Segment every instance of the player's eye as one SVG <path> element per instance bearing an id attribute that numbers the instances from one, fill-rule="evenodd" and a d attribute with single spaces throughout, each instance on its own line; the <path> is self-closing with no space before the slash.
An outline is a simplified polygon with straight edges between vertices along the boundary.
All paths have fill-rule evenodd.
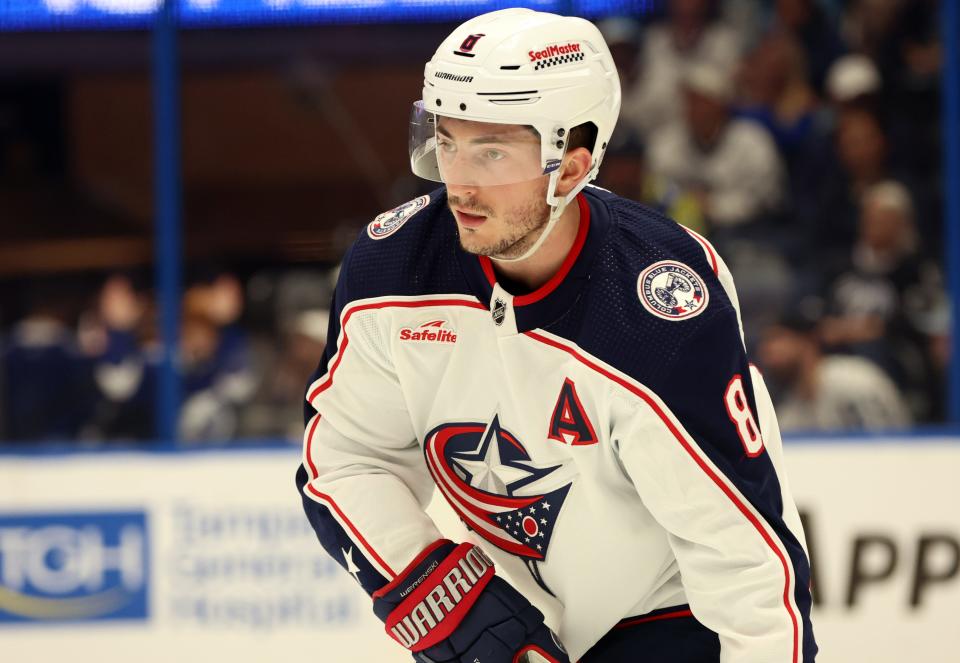
<path id="1" fill-rule="evenodd" d="M 457 150 L 455 144 L 451 141 L 446 139 L 440 138 L 437 142 L 438 150 L 442 151 L 443 153 L 450 154 L 454 153 Z"/>
<path id="2" fill-rule="evenodd" d="M 489 149 L 484 151 L 484 156 L 486 160 L 493 161 L 498 161 L 504 159 L 507 154 L 499 150 L 493 149 Z"/>

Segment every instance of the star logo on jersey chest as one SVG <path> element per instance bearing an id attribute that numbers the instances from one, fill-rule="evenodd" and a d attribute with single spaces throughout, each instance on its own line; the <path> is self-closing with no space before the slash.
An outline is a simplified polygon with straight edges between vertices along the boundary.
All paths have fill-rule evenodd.
<path id="1" fill-rule="evenodd" d="M 470 422 L 444 424 L 434 429 L 425 437 L 424 452 L 431 475 L 443 495 L 469 528 L 498 548 L 529 561 L 544 561 L 564 501 L 572 483 L 554 474 L 563 465 L 535 463 L 516 436 L 501 426 L 498 415 L 488 424 Z"/>

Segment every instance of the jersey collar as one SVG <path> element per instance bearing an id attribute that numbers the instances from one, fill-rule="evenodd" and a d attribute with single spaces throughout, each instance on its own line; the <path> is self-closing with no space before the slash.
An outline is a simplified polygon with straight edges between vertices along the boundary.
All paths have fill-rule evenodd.
<path id="1" fill-rule="evenodd" d="M 580 211 L 580 222 L 575 240 L 560 268 L 543 286 L 532 292 L 513 297 L 513 306 L 518 333 L 548 326 L 565 314 L 576 301 L 589 279 L 589 268 L 607 230 L 609 218 L 602 202 L 595 197 L 582 192 L 576 198 Z M 494 286 L 497 282 L 492 261 L 486 257 L 479 257 L 457 249 L 458 259 L 472 291 L 489 307 Z"/>

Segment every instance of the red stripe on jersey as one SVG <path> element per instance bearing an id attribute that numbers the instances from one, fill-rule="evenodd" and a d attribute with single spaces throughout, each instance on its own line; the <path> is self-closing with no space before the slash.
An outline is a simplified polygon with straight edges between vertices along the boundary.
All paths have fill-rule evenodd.
<path id="1" fill-rule="evenodd" d="M 371 557 L 377 561 L 390 575 L 392 580 L 397 575 L 367 541 L 334 501 L 332 497 L 319 491 L 311 485 L 307 483 L 307 490 L 328 504 L 338 515 L 343 522 L 347 525 L 358 541 L 369 553 Z"/>
<path id="2" fill-rule="evenodd" d="M 621 629 L 649 622 L 687 617 L 693 617 L 692 610 L 686 609 L 673 612 L 663 613 L 661 614 L 624 620 L 618 623 L 614 628 Z"/>
<path id="3" fill-rule="evenodd" d="M 799 629 L 797 617 L 789 603 L 790 589 L 790 567 L 783 553 L 763 527 L 758 519 L 734 493 L 731 489 L 713 470 L 647 393 L 591 361 L 572 348 L 566 346 L 559 342 L 529 330 L 526 335 L 535 340 L 565 352 L 586 366 L 620 385 L 643 400 L 654 411 L 687 453 L 701 469 L 720 489 L 754 527 L 782 564 L 785 576 L 783 600 L 793 626 L 793 663 L 797 663 L 799 648 Z"/>
<path id="4" fill-rule="evenodd" d="M 311 479 L 316 479 L 319 473 L 315 465 L 312 460 L 312 454 L 311 449 L 313 436 L 321 417 L 320 413 L 317 413 L 314 418 L 307 437 L 305 454 L 308 466 L 309 466 Z"/>
<path id="5" fill-rule="evenodd" d="M 359 305 L 349 309 L 341 322 L 341 327 L 343 331 L 343 341 L 338 350 L 337 357 L 322 383 L 315 388 L 309 395 L 307 400 L 311 401 L 318 395 L 327 389 L 332 385 L 334 374 L 341 362 L 349 343 L 349 338 L 346 332 L 346 326 L 351 316 L 356 312 L 374 309 L 389 308 L 413 308 L 443 306 L 460 306 L 485 310 L 487 307 L 478 301 L 470 301 L 455 299 L 433 299 L 429 300 L 390 301 Z"/>
<path id="6" fill-rule="evenodd" d="M 719 276 L 718 262 L 714 250 L 708 241 L 700 235 L 688 228 L 684 227 L 684 230 L 699 243 L 709 256 L 712 268 L 715 275 Z"/>
<path id="7" fill-rule="evenodd" d="M 556 658 L 539 646 L 531 644 L 526 646 L 515 654 L 512 663 L 519 663 L 530 659 L 525 655 L 530 652 L 535 652 L 548 663 L 560 663 Z"/>
<path id="8" fill-rule="evenodd" d="M 514 297 L 513 306 L 523 306 L 538 302 L 553 292 L 566 277 L 579 256 L 585 243 L 590 224 L 590 212 L 589 205 L 583 193 L 577 195 L 577 200 L 580 213 L 580 221 L 577 233 L 572 246 L 559 269 L 548 281 L 535 291 L 525 295 Z M 486 256 L 480 256 L 479 260 L 486 276 L 491 286 L 495 285 L 496 278 L 491 259 Z"/>

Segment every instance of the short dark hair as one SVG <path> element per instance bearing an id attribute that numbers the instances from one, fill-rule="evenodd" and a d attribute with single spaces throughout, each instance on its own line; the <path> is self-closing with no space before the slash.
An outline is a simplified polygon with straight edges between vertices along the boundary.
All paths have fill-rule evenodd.
<path id="1" fill-rule="evenodd" d="M 585 122 L 571 129 L 569 135 L 567 151 L 582 147 L 585 148 L 593 154 L 595 150 L 598 131 L 597 126 L 592 122 Z"/>

